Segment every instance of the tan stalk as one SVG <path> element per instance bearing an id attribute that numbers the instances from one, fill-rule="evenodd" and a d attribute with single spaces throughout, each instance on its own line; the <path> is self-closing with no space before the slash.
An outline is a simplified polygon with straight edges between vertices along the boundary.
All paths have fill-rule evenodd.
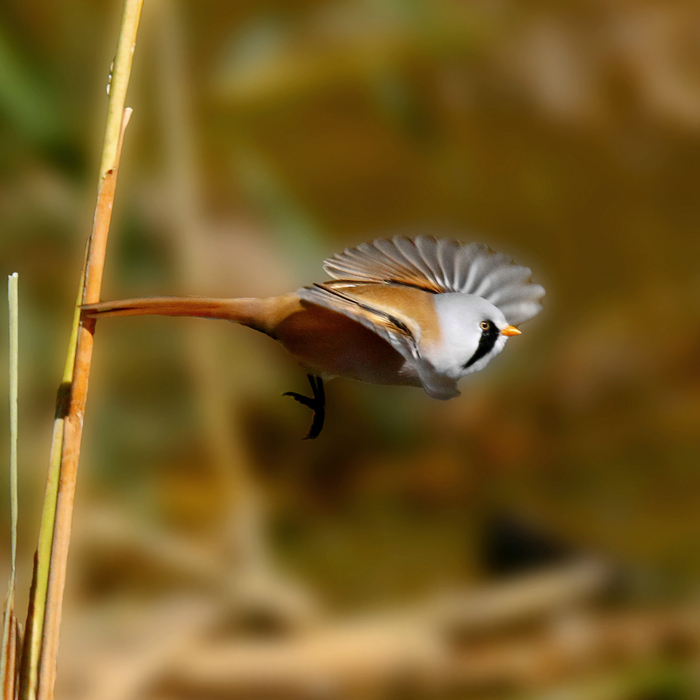
<path id="1" fill-rule="evenodd" d="M 167 182 L 172 202 L 168 209 L 173 242 L 180 266 L 180 273 L 188 288 L 198 290 L 205 286 L 210 275 L 202 252 L 208 224 L 202 197 L 201 178 L 192 120 L 191 95 L 187 71 L 182 21 L 177 3 L 173 0 L 161 0 L 157 5 L 157 50 L 163 133 L 166 161 Z M 232 566 L 240 570 L 259 569 L 268 564 L 263 538 L 263 516 L 261 500 L 252 476 L 251 458 L 246 450 L 239 422 L 231 420 L 231 414 L 236 412 L 237 395 L 226 390 L 221 381 L 221 369 L 217 360 L 216 327 L 204 323 L 197 331 L 187 336 L 188 358 L 195 382 L 194 387 L 202 424 L 216 478 L 219 482 L 228 511 L 224 528 L 225 545 Z"/>
<path id="2" fill-rule="evenodd" d="M 124 134 L 132 110 L 124 107 L 143 0 L 125 0 L 117 51 L 110 84 L 108 114 L 99 175 L 97 201 L 92 229 L 88 242 L 63 380 L 59 389 L 46 490 L 27 623 L 20 682 L 20 698 L 30 700 L 49 700 L 53 699 L 62 604 L 69 546 L 77 471 L 93 343 L 94 321 L 81 322 L 79 305 L 99 301 L 105 255 Z"/>

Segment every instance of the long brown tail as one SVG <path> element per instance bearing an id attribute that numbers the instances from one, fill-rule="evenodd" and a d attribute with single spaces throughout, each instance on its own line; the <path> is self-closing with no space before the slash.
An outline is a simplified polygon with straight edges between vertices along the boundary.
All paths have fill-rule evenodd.
<path id="1" fill-rule="evenodd" d="M 198 317 L 234 321 L 261 330 L 265 330 L 267 300 L 252 298 L 237 298 L 231 299 L 184 297 L 149 297 L 96 303 L 83 306 L 82 311 L 84 316 L 101 318 L 113 316 L 157 315 Z"/>

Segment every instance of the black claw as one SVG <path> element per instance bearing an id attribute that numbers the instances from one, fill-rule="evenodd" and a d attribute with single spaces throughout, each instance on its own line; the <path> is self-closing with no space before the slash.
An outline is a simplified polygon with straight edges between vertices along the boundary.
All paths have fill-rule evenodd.
<path id="1" fill-rule="evenodd" d="M 325 393 L 322 378 L 309 374 L 308 377 L 312 390 L 313 394 L 312 398 L 305 396 L 295 392 L 285 392 L 282 396 L 290 396 L 296 401 L 313 410 L 313 417 L 311 426 L 308 433 L 304 439 L 315 439 L 321 432 L 323 428 L 325 419 Z"/>
<path id="2" fill-rule="evenodd" d="M 310 398 L 295 392 L 286 392 L 281 395 L 284 396 L 290 396 L 296 401 L 303 405 L 308 407 L 315 411 L 316 409 L 316 401 L 312 398 Z"/>

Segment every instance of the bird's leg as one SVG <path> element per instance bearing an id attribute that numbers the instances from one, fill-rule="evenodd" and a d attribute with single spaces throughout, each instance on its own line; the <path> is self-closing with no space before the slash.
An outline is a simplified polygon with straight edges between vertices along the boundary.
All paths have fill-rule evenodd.
<path id="1" fill-rule="evenodd" d="M 320 433 L 324 425 L 325 415 L 325 392 L 322 378 L 311 374 L 307 374 L 308 379 L 313 393 L 313 397 L 307 397 L 295 392 L 285 392 L 282 396 L 290 396 L 303 405 L 312 409 L 314 413 L 312 423 L 308 433 L 304 439 L 315 439 Z"/>

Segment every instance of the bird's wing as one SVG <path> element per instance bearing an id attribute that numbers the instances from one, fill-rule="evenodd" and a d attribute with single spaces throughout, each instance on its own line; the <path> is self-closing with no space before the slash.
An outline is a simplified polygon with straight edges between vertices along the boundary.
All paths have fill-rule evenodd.
<path id="1" fill-rule="evenodd" d="M 389 239 L 379 239 L 344 251 L 324 261 L 324 269 L 332 277 L 337 279 L 379 283 L 396 283 L 420 288 L 433 293 L 458 292 L 477 295 L 491 302 L 501 310 L 510 324 L 517 325 L 539 313 L 544 292 L 543 286 L 530 282 L 531 272 L 529 268 L 517 265 L 505 254 L 497 253 L 480 243 L 465 244 L 452 239 L 421 235 L 413 239 L 399 235 Z"/>
<path id="2" fill-rule="evenodd" d="M 381 305 L 366 302 L 352 296 L 352 284 L 329 283 L 317 284 L 300 289 L 298 293 L 303 303 L 312 303 L 342 314 L 371 330 L 385 340 L 404 357 L 407 363 L 414 368 L 425 390 L 431 397 L 444 400 L 460 395 L 455 380 L 438 373 L 431 363 L 421 355 L 419 347 L 420 341 L 420 329 L 407 317 L 397 315 L 395 311 L 383 309 Z"/>

